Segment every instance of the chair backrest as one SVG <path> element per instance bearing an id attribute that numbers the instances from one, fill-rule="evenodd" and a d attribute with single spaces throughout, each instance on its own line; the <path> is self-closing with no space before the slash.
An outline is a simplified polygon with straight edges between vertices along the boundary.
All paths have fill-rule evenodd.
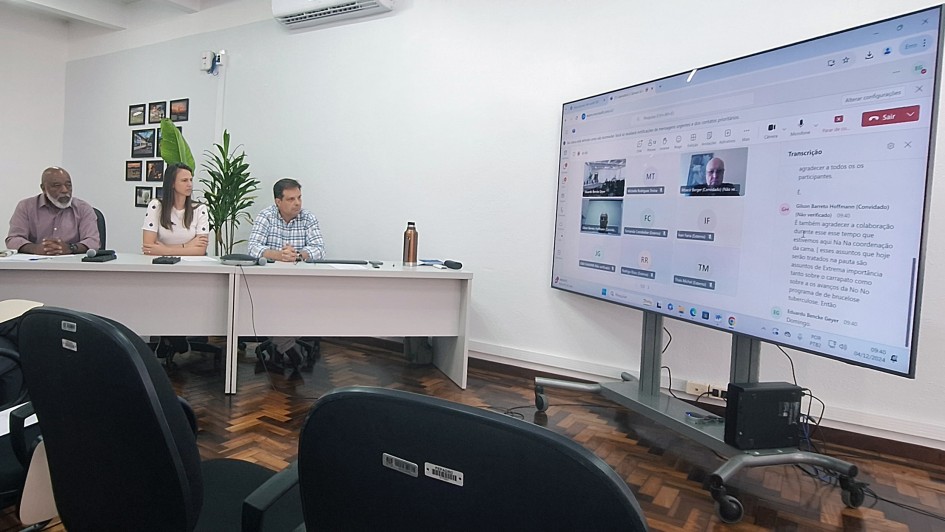
<path id="1" fill-rule="evenodd" d="M 97 220 L 97 226 L 99 234 L 100 240 L 100 244 L 99 249 L 106 249 L 106 223 L 105 218 L 102 212 L 98 209 L 93 207 Z"/>
<path id="2" fill-rule="evenodd" d="M 28 393 L 21 370 L 19 353 L 15 345 L 6 338 L 0 336 L 0 411 L 25 402 Z"/>
<path id="3" fill-rule="evenodd" d="M 143 341 L 123 325 L 94 315 L 51 307 L 39 307 L 24 314 L 19 327 L 19 345 L 23 370 L 43 433 L 55 499 L 64 525 L 69 530 L 192 530 L 201 510 L 203 490 L 199 455 L 194 436 L 166 375 Z"/>
<path id="4" fill-rule="evenodd" d="M 17 330 L 20 316 L 30 309 L 43 304 L 27 300 L 12 299 L 0 301 L 0 411 L 24 402 L 28 395 L 27 388 L 23 379 L 17 342 Z"/>
<path id="5" fill-rule="evenodd" d="M 605 462 L 575 442 L 541 427 L 494 412 L 397 390 L 357 387 L 340 389 L 322 397 L 313 407 L 301 431 L 299 453 L 299 481 L 307 530 L 402 530 L 646 530 L 645 518 L 628 486 Z"/>

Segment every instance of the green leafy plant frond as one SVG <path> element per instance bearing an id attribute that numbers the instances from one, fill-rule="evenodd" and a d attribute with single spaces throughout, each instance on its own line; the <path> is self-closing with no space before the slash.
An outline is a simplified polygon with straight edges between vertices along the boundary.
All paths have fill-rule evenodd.
<path id="1" fill-rule="evenodd" d="M 170 119 L 164 118 L 160 121 L 161 138 L 160 147 L 162 159 L 168 164 L 184 163 L 192 169 L 195 169 L 195 160 L 188 144 L 181 133 Z"/>
<path id="2" fill-rule="evenodd" d="M 251 218 L 246 209 L 252 206 L 256 198 L 253 194 L 258 188 L 260 182 L 250 176 L 249 165 L 245 160 L 246 156 L 241 144 L 230 151 L 230 134 L 225 129 L 222 144 L 214 144 L 214 150 L 205 150 L 206 160 L 202 166 L 210 177 L 199 180 L 204 186 L 204 200 L 207 205 L 211 228 L 216 233 L 215 250 L 218 255 L 230 253 L 235 245 L 245 241 L 235 239 L 235 232 L 242 221 L 251 222 Z M 164 147 L 162 142 L 162 156 Z"/>

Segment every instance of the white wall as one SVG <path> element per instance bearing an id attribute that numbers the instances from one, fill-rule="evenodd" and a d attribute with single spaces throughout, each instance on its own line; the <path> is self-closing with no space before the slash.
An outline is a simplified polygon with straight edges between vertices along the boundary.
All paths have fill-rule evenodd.
<path id="1" fill-rule="evenodd" d="M 62 23 L 39 20 L 0 3 L 0 100 L 3 104 L 3 116 L 0 131 L 0 173 L 3 193 L 0 202 L 0 238 L 6 238 L 10 219 L 17 200 L 40 193 L 39 187 L 42 171 L 49 166 L 62 164 L 64 95 L 65 87 L 65 67 L 67 55 L 66 26 Z M 87 191 L 79 176 L 75 176 L 77 194 Z M 0 240 L 0 249 L 6 248 Z"/>
<path id="2" fill-rule="evenodd" d="M 266 185 L 255 211 L 268 204 L 268 188 L 277 177 L 293 176 L 303 181 L 305 205 L 320 217 L 330 256 L 398 259 L 405 222 L 413 219 L 419 226 L 421 256 L 458 259 L 475 272 L 470 326 L 474 356 L 597 376 L 613 376 L 638 366 L 640 313 L 549 289 L 561 103 L 931 5 L 930 1 L 803 1 L 778 3 L 723 0 L 707 3 L 597 1 L 580 3 L 561 0 L 402 2 L 391 17 L 288 33 L 262 13 L 261 2 L 239 4 L 234 21 L 250 24 L 194 35 L 199 17 L 178 32 L 171 28 L 93 38 L 74 43 L 68 70 L 64 157 L 67 165 L 91 174 L 97 200 L 108 201 L 110 240 L 129 250 L 137 246 L 140 224 L 125 190 L 113 199 L 106 191 L 123 184 L 119 171 L 128 151 L 127 105 L 152 98 L 191 97 L 195 131 L 184 130 L 197 152 L 208 146 L 206 115 L 219 108 L 215 117 L 245 146 L 254 175 Z M 945 382 L 938 346 L 945 340 L 941 319 L 929 311 L 923 316 L 916 380 L 894 377 L 795 352 L 798 381 L 827 403 L 826 423 L 945 449 L 945 430 L 935 401 Z M 663 359 L 678 379 L 725 383 L 728 377 L 729 335 L 668 320 L 675 340 Z M 228 50 L 225 90 L 192 69 L 201 49 Z M 929 242 L 945 235 L 945 172 L 936 167 Z M 791 380 L 787 359 L 769 345 L 762 354 L 762 380 Z M 925 284 L 925 309 L 935 309 L 945 296 L 945 281 L 931 274 Z M 927 271 L 934 272 L 945 257 L 945 251 L 930 245 Z M 173 41 L 133 48 L 160 35 Z M 76 108 L 90 101 L 101 107 L 94 113 Z"/>

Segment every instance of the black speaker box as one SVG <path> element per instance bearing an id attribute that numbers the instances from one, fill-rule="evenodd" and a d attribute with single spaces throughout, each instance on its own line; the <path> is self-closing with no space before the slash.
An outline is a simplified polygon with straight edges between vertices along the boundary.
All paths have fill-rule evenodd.
<path id="1" fill-rule="evenodd" d="M 784 382 L 767 382 L 765 383 L 729 383 L 727 397 L 724 438 L 726 443 L 742 450 L 774 448 L 797 447 L 800 435 L 799 422 L 802 390 L 799 386 Z"/>

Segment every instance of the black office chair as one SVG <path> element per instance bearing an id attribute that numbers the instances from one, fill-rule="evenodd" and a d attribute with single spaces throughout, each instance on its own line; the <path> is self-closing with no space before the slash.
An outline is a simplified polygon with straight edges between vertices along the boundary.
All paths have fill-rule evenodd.
<path id="1" fill-rule="evenodd" d="M 44 306 L 27 312 L 20 321 L 19 334 L 21 361 L 34 408 L 41 422 L 54 495 L 64 526 L 71 532 L 87 530 L 239 530 L 241 526 L 241 501 L 271 478 L 274 473 L 254 463 L 224 459 L 201 462 L 194 434 L 164 372 L 141 338 L 119 323 L 93 315 Z M 281 499 L 263 529 L 290 530 L 301 521 L 297 492 Z"/>
<path id="2" fill-rule="evenodd" d="M 20 362 L 19 352 L 13 342 L 4 337 L 0 336 L 0 411 L 25 402 L 27 397 L 27 388 L 23 378 Z"/>
<path id="3" fill-rule="evenodd" d="M 322 397 L 311 410 L 300 434 L 298 473 L 306 529 L 311 530 L 537 530 L 543 531 L 604 530 L 647 530 L 645 518 L 628 486 L 605 462 L 575 442 L 541 427 L 498 413 L 408 392 L 377 388 L 353 387 L 336 390 Z M 247 515 L 261 515 L 252 498 L 247 500 Z"/>
<path id="4" fill-rule="evenodd" d="M 175 366 L 173 359 L 177 354 L 192 352 L 210 355 L 212 359 L 214 371 L 220 371 L 223 353 L 223 348 L 209 343 L 209 336 L 193 336 L 189 337 L 177 336 L 163 336 L 147 344 L 149 348 L 159 358 L 164 359 L 165 366 L 170 367 Z"/>
<path id="5" fill-rule="evenodd" d="M 98 209 L 93 207 L 93 210 L 95 213 L 97 221 L 97 226 L 99 233 L 100 240 L 100 244 L 98 249 L 106 249 L 106 225 L 105 218 L 102 212 Z"/>
<path id="6" fill-rule="evenodd" d="M 4 508 L 12 504 L 18 504 L 22 493 L 33 449 L 40 437 L 39 425 L 25 426 L 25 420 L 32 413 L 21 407 L 10 414 L 9 423 L 9 433 L 0 436 L 0 508 Z M 19 354 L 16 345 L 7 338 L 0 336 L 0 410 L 5 410 L 25 402 L 28 396 L 28 392 L 22 373 Z"/>
<path id="7" fill-rule="evenodd" d="M 259 342 L 255 349 L 255 354 L 257 359 L 256 368 L 257 373 L 266 370 L 282 373 L 287 368 L 297 371 L 306 372 L 311 372 L 317 362 L 321 357 L 321 350 L 320 337 L 303 337 L 297 338 L 295 348 L 300 358 L 296 361 L 292 360 L 277 350 L 273 341 L 267 337 L 256 337 L 254 338 L 241 338 L 241 345 L 245 350 L 245 341 L 255 341 Z"/>

